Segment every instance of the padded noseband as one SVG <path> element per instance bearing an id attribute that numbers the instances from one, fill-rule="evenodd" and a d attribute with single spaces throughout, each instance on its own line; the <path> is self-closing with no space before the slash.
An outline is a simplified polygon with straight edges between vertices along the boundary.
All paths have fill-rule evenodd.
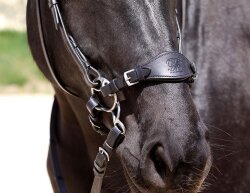
<path id="1" fill-rule="evenodd" d="M 175 83 L 182 82 L 192 82 L 192 78 L 196 75 L 196 70 L 194 64 L 189 61 L 184 55 L 177 52 L 166 52 L 154 58 L 148 63 L 141 65 L 139 65 L 133 69 L 125 72 L 122 77 L 119 77 L 112 80 L 107 84 L 105 86 L 101 87 L 101 91 L 104 97 L 108 95 L 113 94 L 118 92 L 124 88 L 137 84 L 141 82 L 154 82 L 152 81 L 163 82 Z"/>

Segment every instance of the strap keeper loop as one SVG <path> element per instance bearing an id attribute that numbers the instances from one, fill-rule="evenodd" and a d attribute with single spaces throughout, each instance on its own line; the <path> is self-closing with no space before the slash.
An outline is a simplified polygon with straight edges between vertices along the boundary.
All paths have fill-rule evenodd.
<path id="1" fill-rule="evenodd" d="M 97 116 L 97 112 L 96 107 L 98 107 L 100 105 L 99 100 L 92 95 L 86 105 L 87 109 L 92 116 L 92 117 L 96 117 Z"/>

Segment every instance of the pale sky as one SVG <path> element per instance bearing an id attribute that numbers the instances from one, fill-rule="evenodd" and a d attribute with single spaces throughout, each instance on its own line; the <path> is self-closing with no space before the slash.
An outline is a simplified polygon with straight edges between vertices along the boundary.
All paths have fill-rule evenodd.
<path id="1" fill-rule="evenodd" d="M 5 29 L 25 30 L 25 20 L 26 6 L 27 0 L 0 0 L 0 30 Z"/>

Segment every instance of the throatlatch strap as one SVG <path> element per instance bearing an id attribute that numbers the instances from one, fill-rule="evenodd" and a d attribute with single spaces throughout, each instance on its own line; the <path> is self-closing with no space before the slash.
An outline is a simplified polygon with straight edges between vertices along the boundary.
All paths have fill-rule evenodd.
<path id="1" fill-rule="evenodd" d="M 52 78 L 52 82 L 63 91 L 69 95 L 79 97 L 77 96 L 69 91 L 70 90 L 66 90 L 55 74 L 50 61 L 46 47 L 44 36 L 42 24 L 41 14 L 40 5 L 40 1 L 38 0 L 35 1 L 36 5 L 36 12 L 38 28 L 40 41 L 42 48 L 43 54 L 48 68 L 51 76 Z"/>

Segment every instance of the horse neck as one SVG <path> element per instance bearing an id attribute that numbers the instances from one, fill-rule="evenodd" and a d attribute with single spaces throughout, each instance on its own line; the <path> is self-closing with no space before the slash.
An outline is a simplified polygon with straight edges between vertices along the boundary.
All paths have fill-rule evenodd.
<path id="1" fill-rule="evenodd" d="M 235 57 L 231 56 L 238 53 L 233 50 L 237 47 L 243 46 L 245 48 L 249 47 L 247 41 L 243 42 L 249 38 L 250 30 L 250 26 L 247 19 L 248 16 L 249 7 L 244 0 L 237 1 L 233 0 L 227 1 L 222 0 L 214 1 L 214 3 L 205 1 L 197 1 L 193 0 L 188 2 L 187 9 L 187 15 L 188 15 L 186 23 L 187 23 L 185 31 L 185 50 L 191 59 L 195 60 L 199 66 L 202 65 L 200 70 L 202 70 L 203 66 L 210 64 L 211 67 L 212 62 L 204 64 L 204 60 L 207 61 L 218 53 L 228 57 L 229 61 L 225 60 L 225 58 L 222 58 L 223 62 L 217 59 L 213 65 L 220 64 L 219 66 L 226 65 L 228 66 L 228 63 Z M 247 57 L 250 55 L 248 53 L 242 57 Z M 249 52 L 247 48 L 246 51 Z"/>
<path id="2" fill-rule="evenodd" d="M 250 76 L 249 72 L 250 50 L 249 42 L 250 26 L 248 22 L 249 17 L 248 13 L 249 9 L 249 2 L 241 0 L 240 1 L 230 0 L 231 1 L 218 0 L 213 3 L 209 1 L 196 1 L 194 0 L 189 2 L 187 10 L 188 14 L 185 36 L 185 50 L 190 59 L 194 60 L 198 66 L 199 76 L 199 80 L 193 89 L 196 103 L 198 107 L 206 112 L 217 103 L 211 103 L 210 97 L 215 98 L 219 96 L 225 101 L 242 101 L 242 97 L 250 95 L 249 92 L 242 91 L 250 88 L 247 83 Z M 234 102 L 230 108 L 236 108 L 240 106 L 235 103 Z M 237 96 L 232 93 L 232 91 L 239 94 Z"/>

